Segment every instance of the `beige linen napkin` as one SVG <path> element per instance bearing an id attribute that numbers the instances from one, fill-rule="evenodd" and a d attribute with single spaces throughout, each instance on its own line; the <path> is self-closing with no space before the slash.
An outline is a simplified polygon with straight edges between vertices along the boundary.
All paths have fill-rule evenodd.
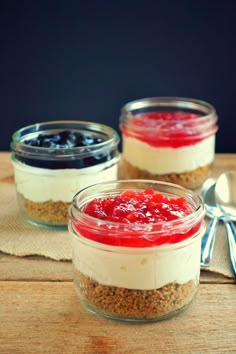
<path id="1" fill-rule="evenodd" d="M 16 198 L 15 185 L 11 183 L 0 183 L 0 251 L 13 255 L 19 256 L 38 255 L 47 257 L 57 261 L 66 260 L 71 260 L 72 256 L 71 236 L 67 230 L 62 231 L 42 229 L 31 225 L 21 218 L 18 209 Z M 233 274 L 230 267 L 227 241 L 224 226 L 220 225 L 216 240 L 212 263 L 210 267 L 205 269 L 233 278 Z"/>
<path id="2" fill-rule="evenodd" d="M 72 256 L 71 237 L 68 231 L 50 230 L 36 227 L 28 223 L 20 216 L 17 203 L 16 196 L 15 185 L 13 184 L 3 183 L 5 184 L 0 184 L 0 251 L 13 255 L 19 256 L 38 255 L 48 257 L 55 260 L 71 260 Z"/>

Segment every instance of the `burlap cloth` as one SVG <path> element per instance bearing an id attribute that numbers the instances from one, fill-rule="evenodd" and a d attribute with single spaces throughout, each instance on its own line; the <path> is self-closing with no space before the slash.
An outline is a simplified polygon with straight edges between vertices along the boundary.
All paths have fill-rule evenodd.
<path id="1" fill-rule="evenodd" d="M 57 261 L 72 260 L 71 234 L 66 230 L 62 231 L 42 229 L 31 225 L 21 218 L 18 208 L 16 198 L 15 185 L 11 183 L 0 184 L 0 251 L 17 256 L 22 256 L 37 255 L 44 256 Z M 228 246 L 224 226 L 220 224 L 217 236 L 214 250 L 212 263 L 210 267 L 204 269 L 221 274 L 225 276 L 234 278 L 230 266 L 229 259 Z"/>

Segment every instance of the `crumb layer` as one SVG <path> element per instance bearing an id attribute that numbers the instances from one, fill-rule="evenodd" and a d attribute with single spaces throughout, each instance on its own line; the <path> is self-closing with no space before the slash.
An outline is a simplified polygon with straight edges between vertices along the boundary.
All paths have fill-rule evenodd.
<path id="1" fill-rule="evenodd" d="M 34 202 L 26 198 L 25 199 L 22 195 L 18 195 L 19 201 L 22 210 L 27 219 L 37 223 L 56 225 L 64 225 L 68 223 L 68 209 L 71 204 L 61 201 L 57 201 L 55 202 L 51 200 L 43 202 Z"/>
<path id="2" fill-rule="evenodd" d="M 189 304 L 193 298 L 197 290 L 197 282 L 191 280 L 184 284 L 178 284 L 174 282 L 168 284 L 158 289 L 150 290 L 136 290 L 112 286 L 102 285 L 86 276 L 77 270 L 74 275 L 74 280 L 77 287 L 78 285 L 78 291 L 82 301 L 91 309 L 100 314 L 111 318 L 127 320 L 156 320 L 168 317 Z"/>
<path id="3" fill-rule="evenodd" d="M 168 182 L 180 185 L 188 189 L 196 189 L 201 186 L 205 179 L 209 176 L 212 166 L 212 164 L 205 165 L 194 170 L 182 173 L 173 173 L 161 175 L 156 174 L 152 174 L 146 170 L 142 170 L 134 166 L 125 160 L 123 162 L 124 170 L 124 174 L 125 178 L 134 179 L 148 179 Z"/>

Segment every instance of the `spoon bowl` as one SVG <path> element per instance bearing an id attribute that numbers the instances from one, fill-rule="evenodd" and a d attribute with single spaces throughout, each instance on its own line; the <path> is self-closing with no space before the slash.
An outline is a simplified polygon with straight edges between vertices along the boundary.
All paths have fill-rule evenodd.
<path id="1" fill-rule="evenodd" d="M 236 171 L 228 171 L 220 175 L 217 181 L 215 189 L 215 194 L 217 202 L 220 207 L 220 209 L 224 212 L 225 216 L 229 218 L 231 220 L 236 220 Z"/>
<path id="2" fill-rule="evenodd" d="M 215 195 L 215 191 L 216 181 L 212 178 L 208 178 L 204 183 L 202 187 L 201 194 L 202 198 L 203 198 L 206 209 L 206 214 L 211 218 L 220 218 L 224 217 L 224 212 L 218 207 Z"/>
<path id="3" fill-rule="evenodd" d="M 233 223 L 236 219 L 236 171 L 229 171 L 220 175 L 216 183 L 215 188 L 215 195 L 217 203 L 222 212 L 223 212 L 224 216 L 223 220 L 225 224 L 228 242 L 230 259 L 231 263 L 231 267 L 235 277 L 236 277 L 236 231 L 235 227 Z"/>

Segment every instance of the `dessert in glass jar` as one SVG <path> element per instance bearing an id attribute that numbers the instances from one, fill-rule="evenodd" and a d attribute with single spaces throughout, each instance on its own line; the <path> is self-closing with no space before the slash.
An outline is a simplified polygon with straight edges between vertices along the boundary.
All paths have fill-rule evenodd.
<path id="1" fill-rule="evenodd" d="M 218 129 L 216 124 L 218 119 L 214 107 L 207 103 L 199 100 L 174 97 L 154 97 L 134 101 L 125 105 L 122 110 L 120 120 L 120 127 L 122 134 L 123 156 L 123 162 L 126 178 L 141 178 L 164 181 L 179 184 L 186 188 L 195 189 L 201 186 L 210 173 L 215 154 L 215 136 Z"/>
<path id="2" fill-rule="evenodd" d="M 24 217 L 31 223 L 37 226 L 67 228 L 68 222 L 68 209 L 72 201 L 74 195 L 80 190 L 92 184 L 117 178 L 117 174 L 119 155 L 118 148 L 119 138 L 116 132 L 111 128 L 105 125 L 90 122 L 78 121 L 51 121 L 27 126 L 17 131 L 13 134 L 11 146 L 12 152 L 12 161 L 14 168 L 15 181 L 20 210 Z"/>
<path id="3" fill-rule="evenodd" d="M 70 212 L 69 229 L 73 236 L 72 253 L 75 286 L 81 301 L 89 310 L 99 315 L 112 319 L 135 322 L 158 321 L 172 316 L 183 310 L 193 299 L 197 291 L 199 282 L 201 237 L 204 231 L 204 219 L 205 209 L 201 198 L 189 190 L 172 183 L 143 180 L 118 180 L 94 185 L 84 189 L 74 196 Z"/>

